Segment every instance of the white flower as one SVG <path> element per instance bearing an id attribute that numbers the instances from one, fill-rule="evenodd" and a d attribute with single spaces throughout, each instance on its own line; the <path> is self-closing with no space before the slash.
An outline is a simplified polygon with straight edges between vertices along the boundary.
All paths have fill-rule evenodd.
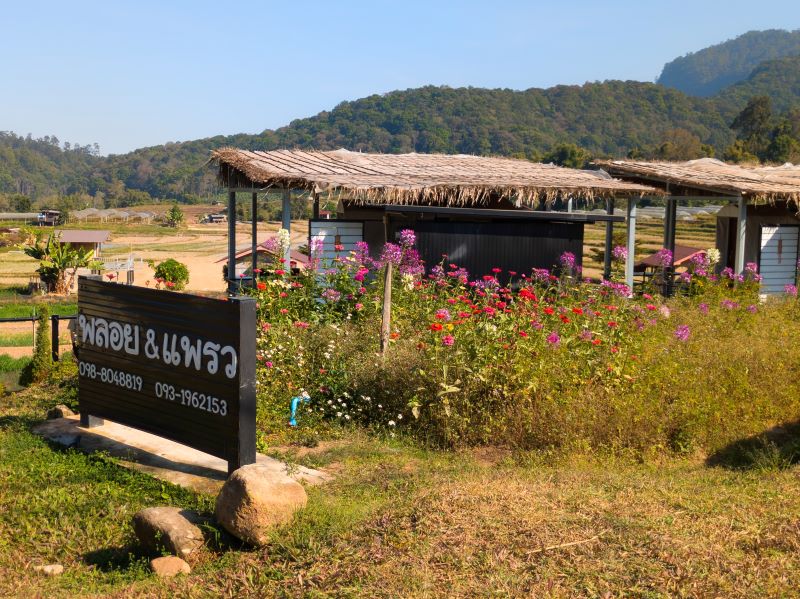
<path id="1" fill-rule="evenodd" d="M 341 418 L 342 414 L 342 412 L 337 412 L 336 415 L 337 417 Z"/>
<path id="2" fill-rule="evenodd" d="M 395 426 L 396 424 L 394 420 L 390 420 L 388 423 L 389 426 Z"/>
<path id="3" fill-rule="evenodd" d="M 402 420 L 403 417 L 402 414 L 398 414 L 397 418 L 398 420 Z"/>

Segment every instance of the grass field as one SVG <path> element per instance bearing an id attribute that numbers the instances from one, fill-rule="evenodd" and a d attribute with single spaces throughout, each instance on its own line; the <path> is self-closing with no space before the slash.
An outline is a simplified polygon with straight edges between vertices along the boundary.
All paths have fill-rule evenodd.
<path id="1" fill-rule="evenodd" d="M 748 440 L 719 454 L 713 467 L 701 456 L 645 462 L 619 457 L 514 453 L 495 448 L 458 452 L 431 452 L 404 441 L 376 438 L 351 430 L 341 440 L 308 447 L 275 448 L 274 453 L 297 463 L 327 468 L 338 476 L 334 482 L 309 490 L 309 505 L 262 550 L 243 549 L 215 527 L 207 527 L 209 546 L 193 559 L 191 576 L 162 583 L 151 576 L 130 528 L 130 518 L 141 507 L 172 504 L 211 514 L 212 500 L 118 467 L 113 460 L 52 446 L 28 432 L 56 399 L 51 389 L 32 389 L 0 399 L 0 596 L 228 596 L 394 597 L 585 596 L 791 596 L 796 592 L 800 565 L 800 480 L 793 453 L 782 453 L 785 445 Z M 63 563 L 65 575 L 47 579 L 33 572 L 34 564 Z M 798 430 L 789 435 L 796 445 Z"/>

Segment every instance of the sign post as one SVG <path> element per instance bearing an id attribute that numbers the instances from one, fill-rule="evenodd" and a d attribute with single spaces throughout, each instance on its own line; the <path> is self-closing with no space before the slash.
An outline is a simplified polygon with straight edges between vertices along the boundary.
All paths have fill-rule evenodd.
<path id="1" fill-rule="evenodd" d="M 227 460 L 229 473 L 243 465 L 255 462 L 255 419 L 256 415 L 255 370 L 256 310 L 253 298 L 215 299 L 104 282 L 81 277 L 79 281 L 79 311 L 76 330 L 79 371 L 79 402 L 82 426 L 97 426 L 104 418 L 182 443 Z"/>

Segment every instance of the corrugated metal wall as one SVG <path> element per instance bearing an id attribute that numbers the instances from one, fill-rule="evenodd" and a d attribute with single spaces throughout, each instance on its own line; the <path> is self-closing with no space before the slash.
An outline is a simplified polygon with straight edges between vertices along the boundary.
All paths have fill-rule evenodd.
<path id="1" fill-rule="evenodd" d="M 474 277 L 490 274 L 492 268 L 497 267 L 522 273 L 530 273 L 532 268 L 551 268 L 558 264 L 561 253 L 569 251 L 575 254 L 577 264 L 581 265 L 584 229 L 583 223 L 545 222 L 461 222 L 416 221 L 412 226 L 417 235 L 417 247 L 428 268 L 441 262 L 443 253 L 448 256 L 446 262 L 465 267 Z M 393 223 L 393 237 L 396 232 L 409 225 L 397 225 Z"/>

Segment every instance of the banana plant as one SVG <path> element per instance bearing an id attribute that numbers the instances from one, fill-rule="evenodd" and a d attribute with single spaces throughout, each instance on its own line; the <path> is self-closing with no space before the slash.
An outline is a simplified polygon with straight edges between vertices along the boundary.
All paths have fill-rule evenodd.
<path id="1" fill-rule="evenodd" d="M 54 234 L 49 237 L 46 242 L 37 241 L 32 244 L 23 247 L 24 253 L 40 262 L 37 272 L 49 291 L 66 294 L 72 286 L 78 269 L 95 266 L 93 250 L 74 247 L 67 243 L 63 243 L 59 241 L 58 235 Z"/>

